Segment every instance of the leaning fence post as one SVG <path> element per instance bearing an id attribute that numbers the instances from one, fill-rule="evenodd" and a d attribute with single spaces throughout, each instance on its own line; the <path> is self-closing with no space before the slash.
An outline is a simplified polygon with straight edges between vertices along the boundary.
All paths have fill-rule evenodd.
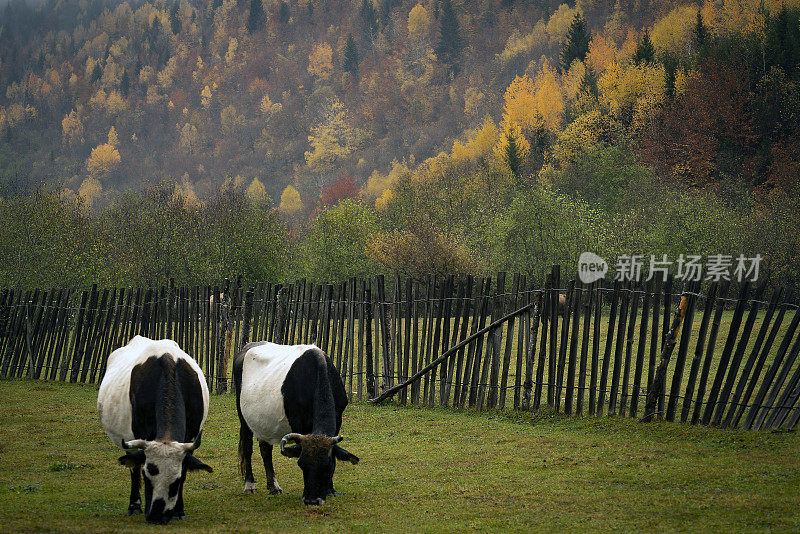
<path id="1" fill-rule="evenodd" d="M 229 293 L 230 287 L 230 280 L 225 278 L 222 294 L 214 296 L 220 298 L 219 332 L 218 339 L 218 356 L 216 394 L 225 394 L 227 391 L 228 349 L 230 348 L 230 297 Z"/>
<path id="2" fill-rule="evenodd" d="M 689 301 L 689 296 L 685 294 L 688 290 L 686 286 L 681 297 L 679 306 L 675 313 L 672 323 L 665 337 L 664 344 L 659 360 L 659 364 L 654 376 L 654 379 L 648 392 L 645 408 L 645 414 L 640 421 L 644 422 L 650 422 L 656 414 L 656 409 L 664 389 L 666 373 L 670 357 L 675 345 L 677 334 L 688 307 Z"/>

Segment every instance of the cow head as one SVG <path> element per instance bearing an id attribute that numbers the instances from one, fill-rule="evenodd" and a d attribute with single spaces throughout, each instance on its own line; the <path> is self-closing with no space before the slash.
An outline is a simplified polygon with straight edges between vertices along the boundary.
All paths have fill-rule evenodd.
<path id="1" fill-rule="evenodd" d="M 184 443 L 172 441 L 147 441 L 141 439 L 123 442 L 123 449 L 135 449 L 119 459 L 121 463 L 130 467 L 143 464 L 145 504 L 145 518 L 149 523 L 167 523 L 177 515 L 181 515 L 183 511 L 175 509 L 188 471 L 201 469 L 212 473 L 212 468 L 190 454 L 199 446 L 199 437 L 194 443 Z"/>
<path id="2" fill-rule="evenodd" d="M 281 454 L 287 457 L 298 457 L 298 465 L 302 469 L 304 481 L 303 502 L 307 505 L 320 505 L 324 504 L 326 497 L 333 493 L 332 477 L 334 473 L 336 460 L 349 461 L 353 464 L 359 463 L 359 458 L 342 448 L 337 444 L 343 440 L 342 436 L 331 437 L 321 434 L 303 434 L 291 433 L 284 436 L 280 441 Z M 287 446 L 287 443 L 294 441 L 295 445 Z"/>

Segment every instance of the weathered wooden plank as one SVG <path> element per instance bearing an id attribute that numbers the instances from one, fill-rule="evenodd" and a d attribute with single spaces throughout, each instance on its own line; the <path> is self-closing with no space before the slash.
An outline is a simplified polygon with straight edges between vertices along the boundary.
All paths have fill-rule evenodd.
<path id="1" fill-rule="evenodd" d="M 586 390 L 586 376 L 588 365 L 588 350 L 591 315 L 591 311 L 594 294 L 594 283 L 583 286 L 583 318 L 580 359 L 578 373 L 576 412 L 577 415 L 582 415 L 585 402 Z"/>
<path id="2" fill-rule="evenodd" d="M 501 410 L 505 408 L 506 399 L 508 384 L 508 379 L 511 363 L 512 346 L 515 323 L 515 318 L 511 318 L 506 326 L 506 336 L 505 347 L 503 351 L 502 372 L 499 395 L 500 394 L 498 406 Z M 520 274 L 514 273 L 512 281 L 512 286 L 509 301 L 511 309 L 516 309 L 518 303 Z"/>
<path id="3" fill-rule="evenodd" d="M 719 361 L 718 366 L 702 419 L 702 424 L 706 425 L 711 422 L 713 414 L 725 374 L 727 371 L 730 360 L 737 337 L 749 293 L 749 282 L 745 282 L 740 294 L 734 313 L 724 348 Z"/>
<path id="4" fill-rule="evenodd" d="M 633 345 L 635 330 L 635 325 L 637 317 L 639 300 L 639 293 L 641 293 L 641 287 L 638 283 L 631 286 L 630 307 L 629 320 L 626 334 L 625 347 L 625 358 L 622 371 L 622 379 L 620 400 L 620 404 L 617 411 L 618 415 L 625 415 L 629 395 L 638 396 L 638 392 L 629 390 Z"/>
<path id="5" fill-rule="evenodd" d="M 647 340 L 648 323 L 650 314 L 650 304 L 652 296 L 652 291 L 654 282 L 652 278 L 646 282 L 644 289 L 643 301 L 636 357 L 629 417 L 636 417 L 638 412 L 639 400 L 641 393 L 644 370 L 644 356 Z"/>
<path id="6" fill-rule="evenodd" d="M 595 392 L 599 391 L 597 384 L 600 364 L 599 359 L 599 351 L 601 331 L 602 310 L 604 289 L 602 279 L 597 282 L 594 310 L 594 318 L 590 377 L 590 386 L 587 392 L 589 400 L 588 411 L 589 415 L 595 415 L 596 411 L 596 397 Z"/>
<path id="7" fill-rule="evenodd" d="M 558 307 L 561 280 L 560 279 L 560 265 L 554 265 L 551 271 L 552 287 L 550 291 L 549 308 L 550 322 L 548 364 L 549 362 L 547 397 L 549 406 L 555 407 L 555 403 L 557 379 L 558 347 L 557 343 Z"/>
<path id="8" fill-rule="evenodd" d="M 617 310 L 620 299 L 621 282 L 615 279 L 611 298 L 612 300 L 608 321 L 606 342 L 604 348 L 604 353 L 601 370 L 599 388 L 595 410 L 595 415 L 602 415 L 604 410 L 605 396 L 608 385 L 608 374 L 610 365 L 614 336 L 614 327 L 616 323 Z"/>
<path id="9" fill-rule="evenodd" d="M 701 411 L 703 406 L 711 366 L 716 345 L 716 341 L 724 309 L 726 296 L 730 285 L 730 281 L 723 281 L 719 291 L 719 300 L 714 315 L 708 341 L 705 356 L 702 365 L 702 369 L 699 380 L 691 424 L 697 424 L 700 420 Z"/>
<path id="10" fill-rule="evenodd" d="M 532 407 L 533 410 L 538 410 L 541 404 L 542 395 L 545 384 L 544 371 L 546 365 L 548 372 L 548 381 L 550 374 L 550 367 L 547 355 L 549 324 L 551 316 L 550 310 L 552 305 L 552 289 L 553 285 L 551 272 L 546 279 L 544 288 L 539 295 L 539 316 L 542 324 L 542 328 L 538 361 Z"/>
<path id="11" fill-rule="evenodd" d="M 690 372 L 686 388 L 681 415 L 681 422 L 686 422 L 688 417 L 694 393 L 695 386 L 702 359 L 703 349 L 708 328 L 716 299 L 716 294 L 719 286 L 718 282 L 713 282 L 710 286 L 705 305 L 697 340 L 696 342 L 694 356 L 691 365 Z"/>
<path id="12" fill-rule="evenodd" d="M 487 407 L 490 409 L 496 408 L 499 396 L 498 385 L 502 357 L 501 350 L 503 328 L 502 326 L 490 332 L 488 336 L 489 340 L 487 344 L 487 356 L 491 355 L 490 358 L 490 373 L 488 377 L 488 392 Z M 495 293 L 492 304 L 492 321 L 504 315 L 503 297 L 505 290 L 506 273 L 501 271 L 497 273 L 496 278 Z"/>
<path id="13" fill-rule="evenodd" d="M 566 395 L 564 409 L 566 414 L 571 415 L 573 411 L 573 401 L 575 390 L 575 376 L 577 365 L 577 352 L 580 324 L 580 315 L 582 292 L 580 281 L 574 285 L 569 309 L 572 313 L 569 342 L 569 355 L 567 367 L 566 384 Z"/>
<path id="14" fill-rule="evenodd" d="M 675 362 L 675 368 L 673 372 L 673 378 L 669 393 L 669 399 L 667 404 L 666 417 L 666 421 L 674 421 L 683 377 L 683 373 L 690 340 L 696 303 L 696 293 L 698 292 L 700 283 L 698 282 L 689 285 L 688 303 L 682 327 L 681 336 L 678 351 Z"/>
<path id="15" fill-rule="evenodd" d="M 730 366 L 725 383 L 719 396 L 716 409 L 711 420 L 711 424 L 717 426 L 721 425 L 722 421 L 733 386 L 738 376 L 738 371 L 756 319 L 759 308 L 759 303 L 762 299 L 766 284 L 762 283 L 756 292 L 751 303 L 749 312 L 742 333 L 739 338 L 735 352 L 730 362 Z M 729 411 L 734 413 L 735 405 L 732 405 Z"/>
<path id="16" fill-rule="evenodd" d="M 738 383 L 737 388 L 731 403 L 737 410 L 730 409 L 723 426 L 737 426 L 751 396 L 764 365 L 767 356 L 783 320 L 786 307 L 782 305 L 775 321 L 772 325 L 772 329 L 769 328 L 773 317 L 783 294 L 783 288 L 773 292 L 769 305 L 750 355 Z M 769 336 L 764 340 L 769 329 Z"/>
<path id="17" fill-rule="evenodd" d="M 799 335 L 791 350 L 785 360 L 786 350 L 779 350 L 775 358 L 766 374 L 762 386 L 762 390 L 769 388 L 766 397 L 758 395 L 756 399 L 761 405 L 749 428 L 757 431 L 763 427 L 768 428 L 764 423 L 771 410 L 775 407 L 775 402 L 779 392 L 789 372 L 797 357 L 797 351 L 800 346 L 800 337 Z M 795 313 L 795 319 L 800 313 L 800 309 Z M 789 331 L 785 337 L 789 338 Z M 794 325 L 795 321 L 791 324 Z"/>
<path id="18" fill-rule="evenodd" d="M 609 393 L 609 398 L 608 415 L 614 415 L 616 412 L 619 390 L 619 383 L 621 371 L 623 354 L 622 353 L 625 342 L 625 337 L 627 322 L 627 316 L 631 298 L 632 286 L 632 282 L 628 282 L 626 287 L 621 292 L 621 299 L 620 314 L 617 328 L 612 375 L 612 381 Z"/>
<path id="19" fill-rule="evenodd" d="M 686 294 L 688 287 L 688 283 L 684 283 L 684 288 L 672 322 L 670 326 L 666 331 L 667 335 L 659 358 L 659 363 L 655 373 L 651 387 L 648 391 L 644 415 L 641 420 L 644 422 L 649 422 L 660 412 L 657 407 L 663 397 L 663 391 L 665 387 L 667 370 L 670 358 L 676 342 L 677 333 L 680 328 L 688 308 L 690 296 Z"/>

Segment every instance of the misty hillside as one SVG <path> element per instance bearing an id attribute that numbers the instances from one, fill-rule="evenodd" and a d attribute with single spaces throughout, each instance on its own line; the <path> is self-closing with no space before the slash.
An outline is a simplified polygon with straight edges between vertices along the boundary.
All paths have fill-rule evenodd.
<path id="1" fill-rule="evenodd" d="M 20 222 L 53 217 L 27 261 L 40 266 L 54 260 L 53 243 L 68 243 L 88 266 L 71 274 L 79 284 L 95 279 L 139 282 L 183 270 L 185 278 L 211 279 L 223 272 L 277 277 L 312 276 L 332 279 L 378 272 L 482 272 L 501 268 L 541 274 L 549 263 L 570 264 L 583 249 L 605 254 L 764 255 L 767 276 L 793 283 L 800 279 L 798 179 L 800 167 L 800 11 L 797 0 L 616 1 L 578 0 L 575 4 L 521 0 L 356 0 L 348 1 L 224 0 L 132 2 L 11 0 L 0 12 L 0 199 L 4 203 L 0 255 L 26 262 L 12 244 L 30 240 L 31 230 Z M 153 238 L 167 250 L 182 239 L 209 240 L 221 257 L 188 245 L 183 263 L 151 269 L 145 258 Z M 169 207 L 173 226 L 161 228 L 145 217 Z M 226 232 L 243 236 L 235 248 L 217 242 Z M 49 279 L 40 268 L 30 281 Z M 118 263 L 115 255 L 142 254 Z M 253 227 L 263 236 L 245 235 Z"/>

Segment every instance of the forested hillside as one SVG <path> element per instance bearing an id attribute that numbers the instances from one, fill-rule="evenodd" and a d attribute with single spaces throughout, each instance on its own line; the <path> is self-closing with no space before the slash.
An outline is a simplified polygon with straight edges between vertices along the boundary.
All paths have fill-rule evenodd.
<path id="1" fill-rule="evenodd" d="M 584 249 L 612 258 L 618 254 L 669 255 L 765 255 L 764 272 L 773 282 L 796 284 L 800 278 L 800 176 L 800 8 L 796 0 L 707 0 L 703 2 L 578 0 L 575 5 L 523 0 L 431 1 L 361 0 L 318 2 L 307 0 L 47 1 L 35 7 L 18 0 L 0 11 L 0 272 L 7 283 L 148 283 L 170 276 L 199 282 L 233 274 L 274 279 L 302 276 L 331 279 L 376 273 L 484 272 L 504 268 L 539 275 L 550 262 L 571 265 Z"/>

